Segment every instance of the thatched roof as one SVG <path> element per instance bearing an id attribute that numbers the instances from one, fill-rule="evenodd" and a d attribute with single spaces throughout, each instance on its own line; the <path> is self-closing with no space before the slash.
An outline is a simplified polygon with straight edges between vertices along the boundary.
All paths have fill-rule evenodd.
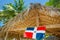
<path id="1" fill-rule="evenodd" d="M 30 7 L 27 10 L 24 11 L 13 18 L 4 25 L 4 27 L 2 28 L 2 31 L 6 32 L 6 31 L 9 31 L 10 33 L 14 31 L 18 33 L 21 35 L 24 32 L 20 30 L 25 30 L 26 27 L 32 27 L 32 26 L 34 27 L 34 26 L 41 26 L 41 25 L 46 25 L 46 28 L 53 28 L 53 29 L 55 28 L 56 29 L 56 28 L 59 28 L 60 29 L 60 13 L 58 9 L 55 8 L 52 8 L 52 7 L 48 7 L 38 4 L 37 2 L 36 4 L 31 4 Z M 52 33 L 54 30 L 53 31 L 51 30 Z M 48 30 L 47 30 L 48 31 Z M 49 31 L 50 31 L 50 30 Z M 58 30 L 57 30 L 58 31 Z"/>

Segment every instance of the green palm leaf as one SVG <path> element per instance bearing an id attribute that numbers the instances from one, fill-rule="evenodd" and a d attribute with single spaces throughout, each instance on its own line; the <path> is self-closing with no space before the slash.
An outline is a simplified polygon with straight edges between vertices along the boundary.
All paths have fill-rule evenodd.
<path id="1" fill-rule="evenodd" d="M 14 0 L 14 4 L 10 3 L 3 6 L 3 10 L 0 14 L 1 18 L 0 16 L 0 21 L 4 20 L 4 22 L 8 21 L 11 17 L 12 18 L 19 13 L 24 9 L 24 4 L 23 0 Z M 17 14 L 16 15 L 16 13 L 17 13 Z"/>

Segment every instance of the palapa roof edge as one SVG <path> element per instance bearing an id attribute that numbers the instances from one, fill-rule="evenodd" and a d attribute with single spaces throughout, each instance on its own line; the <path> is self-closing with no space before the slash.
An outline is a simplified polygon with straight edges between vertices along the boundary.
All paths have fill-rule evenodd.
<path id="1" fill-rule="evenodd" d="M 29 13 L 29 10 L 37 8 L 39 9 L 40 8 L 42 10 L 52 11 L 51 10 L 58 13 L 59 17 L 60 15 L 60 13 L 58 9 L 50 7 L 43 6 L 38 3 L 34 4 L 31 4 L 30 9 L 26 10 L 21 13 L 17 15 L 13 18 L 8 21 L 4 26 L 2 29 L 2 30 L 7 29 L 10 27 L 13 27 L 14 23 L 15 25 L 17 21 L 21 21 L 22 17 L 25 15 L 27 15 L 28 11 Z M 52 14 L 51 13 L 51 15 L 52 15 Z M 53 15 L 54 15 L 54 14 L 53 13 Z M 26 12 L 27 12 L 27 13 L 26 13 Z"/>

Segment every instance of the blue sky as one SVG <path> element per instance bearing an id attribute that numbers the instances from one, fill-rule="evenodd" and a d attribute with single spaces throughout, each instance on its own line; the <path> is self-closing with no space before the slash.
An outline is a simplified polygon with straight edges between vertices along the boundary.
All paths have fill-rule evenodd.
<path id="1" fill-rule="evenodd" d="M 31 3 L 39 3 L 43 5 L 49 0 L 24 0 L 25 7 L 26 6 L 27 6 Z M 4 5 L 6 4 L 13 3 L 14 5 L 14 1 L 12 0 L 0 0 L 0 10 L 2 10 Z M 0 22 L 0 26 L 4 25 L 2 24 L 4 23 Z"/>
<path id="2" fill-rule="evenodd" d="M 0 26 L 3 26 L 3 22 L 0 21 Z"/>
<path id="3" fill-rule="evenodd" d="M 31 3 L 37 3 L 37 2 L 42 4 L 43 6 L 45 3 L 46 2 L 49 0 L 24 0 L 25 7 L 26 6 L 27 6 Z M 14 4 L 14 1 L 12 0 L 0 0 L 0 10 L 2 10 L 2 9 L 5 4 L 12 3 Z"/>

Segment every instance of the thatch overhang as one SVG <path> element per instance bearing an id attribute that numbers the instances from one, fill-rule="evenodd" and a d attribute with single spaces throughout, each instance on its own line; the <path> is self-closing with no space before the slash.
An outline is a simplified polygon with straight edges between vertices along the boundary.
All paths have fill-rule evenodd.
<path id="1" fill-rule="evenodd" d="M 32 27 L 33 26 L 34 27 L 44 25 L 46 25 L 47 31 L 47 32 L 51 33 L 55 35 L 58 34 L 56 35 L 60 35 L 60 14 L 59 10 L 58 10 L 55 8 L 43 6 L 39 4 L 31 4 L 29 8 L 16 16 L 5 24 L 5 25 L 2 29 L 1 31 L 3 32 L 7 32 L 8 30 L 9 34 L 13 35 L 11 34 L 16 34 L 14 35 L 19 34 L 21 38 L 22 35 L 23 37 L 23 34 L 26 28 L 28 27 Z"/>

